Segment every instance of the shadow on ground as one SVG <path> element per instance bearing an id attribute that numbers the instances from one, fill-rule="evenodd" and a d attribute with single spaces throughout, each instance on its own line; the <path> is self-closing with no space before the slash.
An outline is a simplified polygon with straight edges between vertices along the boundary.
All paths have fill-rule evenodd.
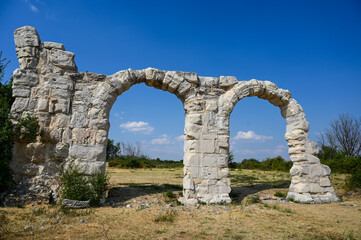
<path id="1" fill-rule="evenodd" d="M 123 204 L 131 199 L 147 195 L 167 192 L 168 190 L 175 191 L 182 191 L 182 185 L 162 184 L 164 185 L 153 185 L 145 183 L 139 183 L 135 184 L 126 184 L 114 187 L 110 189 L 108 193 L 107 202 L 112 202 L 115 204 Z M 249 195 L 256 194 L 264 190 L 279 188 L 288 188 L 291 181 L 285 181 L 276 185 L 266 184 L 256 184 L 245 186 L 236 187 L 232 187 L 230 195 L 233 201 L 240 203 L 243 199 Z"/>
<path id="2" fill-rule="evenodd" d="M 126 184 L 114 187 L 109 190 L 107 198 L 106 197 L 107 202 L 112 202 L 116 204 L 122 204 L 130 200 L 131 199 L 147 195 L 167 192 L 168 190 L 175 191 L 182 191 L 182 185 L 165 184 L 161 185 L 153 185 L 145 183 L 139 183 L 135 184 Z"/>
<path id="3" fill-rule="evenodd" d="M 290 183 L 290 181 L 288 181 L 276 185 L 264 184 L 256 184 L 247 186 L 233 187 L 232 188 L 232 192 L 231 190 L 230 196 L 232 199 L 232 201 L 240 203 L 245 198 L 250 195 L 253 195 L 258 193 L 259 192 L 270 189 L 287 188 L 289 187 Z"/>

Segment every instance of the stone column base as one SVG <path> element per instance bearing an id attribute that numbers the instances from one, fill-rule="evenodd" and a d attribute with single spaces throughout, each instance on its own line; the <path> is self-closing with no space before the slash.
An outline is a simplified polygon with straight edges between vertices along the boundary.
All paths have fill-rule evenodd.
<path id="1" fill-rule="evenodd" d="M 302 193 L 288 192 L 287 197 L 287 199 L 291 199 L 297 202 L 302 203 L 328 203 L 340 201 L 340 200 L 337 195 L 333 192 L 312 194 L 308 193 Z"/>
<path id="2" fill-rule="evenodd" d="M 185 205 L 194 205 L 200 203 L 212 204 L 229 203 L 232 201 L 228 194 L 212 195 L 207 194 L 200 199 L 192 198 L 187 199 L 183 197 L 178 198 L 178 201 Z"/>
<path id="3" fill-rule="evenodd" d="M 185 197 L 181 197 L 177 199 L 179 200 L 178 201 L 184 205 L 194 205 L 198 204 L 198 200 L 194 198 L 189 199 L 183 198 Z"/>

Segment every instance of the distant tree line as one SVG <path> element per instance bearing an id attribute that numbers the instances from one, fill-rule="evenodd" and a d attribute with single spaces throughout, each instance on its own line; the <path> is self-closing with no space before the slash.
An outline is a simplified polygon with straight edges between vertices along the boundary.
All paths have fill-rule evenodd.
<path id="1" fill-rule="evenodd" d="M 292 166 L 292 162 L 284 160 L 281 156 L 277 156 L 279 157 L 272 158 L 268 158 L 264 161 L 259 161 L 253 158 L 248 159 L 244 159 L 241 163 L 233 162 L 233 161 L 229 163 L 229 167 L 235 169 L 250 169 L 254 170 L 271 171 L 279 171 L 288 172 Z"/>
<path id="2" fill-rule="evenodd" d="M 107 161 L 110 167 L 127 168 L 170 168 L 183 167 L 183 161 L 164 160 L 156 159 L 152 159 L 148 156 L 143 153 L 140 143 L 132 144 L 131 143 L 117 142 L 115 144 L 114 140 L 108 139 L 107 152 Z"/>

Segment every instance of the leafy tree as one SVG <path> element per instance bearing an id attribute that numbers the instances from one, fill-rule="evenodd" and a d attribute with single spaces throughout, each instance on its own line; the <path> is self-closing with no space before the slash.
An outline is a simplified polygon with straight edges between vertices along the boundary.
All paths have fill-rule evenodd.
<path id="1" fill-rule="evenodd" d="M 10 119 L 10 112 L 11 106 L 14 100 L 12 97 L 12 80 L 8 83 L 2 83 L 4 74 L 5 67 L 10 62 L 5 60 L 7 59 L 2 59 L 2 52 L 0 52 L 0 171 L 0 191 L 2 191 L 9 187 L 12 183 L 12 176 L 9 164 L 12 158 L 13 138 L 13 125 Z"/>
<path id="2" fill-rule="evenodd" d="M 121 154 L 121 147 L 119 142 L 118 141 L 115 145 L 114 142 L 114 140 L 110 139 L 108 139 L 106 153 L 106 159 L 113 159 L 119 157 Z"/>
<path id="3" fill-rule="evenodd" d="M 234 161 L 233 163 L 234 157 L 234 156 L 232 152 L 230 151 L 229 150 L 228 159 L 228 167 L 231 168 L 236 168 L 237 165 Z"/>

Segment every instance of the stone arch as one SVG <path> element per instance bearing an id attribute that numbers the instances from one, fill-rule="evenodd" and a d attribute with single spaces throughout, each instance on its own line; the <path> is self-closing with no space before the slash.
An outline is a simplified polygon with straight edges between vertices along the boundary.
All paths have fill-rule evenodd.
<path id="1" fill-rule="evenodd" d="M 338 200 L 331 185 L 329 180 L 330 170 L 328 166 L 321 164 L 317 156 L 319 151 L 316 143 L 310 141 L 308 137 L 309 125 L 302 107 L 298 104 L 296 100 L 291 97 L 291 93 L 287 90 L 278 88 L 274 83 L 267 81 L 259 81 L 254 79 L 250 81 L 242 81 L 235 83 L 233 87 L 220 96 L 218 103 L 220 110 L 221 119 L 227 119 L 220 121 L 225 129 L 229 128 L 229 118 L 236 104 L 245 97 L 251 97 L 256 96 L 269 102 L 280 109 L 282 117 L 286 120 L 286 128 L 285 139 L 289 147 L 288 152 L 293 165 L 290 171 L 292 178 L 287 197 L 303 203 L 318 202 L 329 202 Z"/>
<path id="2" fill-rule="evenodd" d="M 37 198 L 47 198 L 50 192 L 55 199 L 59 190 L 59 183 L 56 177 L 59 173 L 59 167 L 73 160 L 89 174 L 105 169 L 106 146 L 109 127 L 109 111 L 118 96 L 135 84 L 140 83 L 175 94 L 182 101 L 185 112 L 184 143 L 184 170 L 182 202 L 188 204 L 200 202 L 212 203 L 231 202 L 229 195 L 231 190 L 228 165 L 229 135 L 229 117 L 236 103 L 246 96 L 257 96 L 267 100 L 281 109 L 282 116 L 286 119 L 287 126 L 286 139 L 290 147 L 289 152 L 294 165 L 291 170 L 292 182 L 288 196 L 300 202 L 329 202 L 338 200 L 329 181 L 330 168 L 321 164 L 317 156 L 317 145 L 309 141 L 307 133 L 309 126 L 302 109 L 287 90 L 278 89 L 272 82 L 252 80 L 239 82 L 235 77 L 201 77 L 196 74 L 176 71 L 166 71 L 149 68 L 142 70 L 124 70 L 108 76 L 100 74 L 78 72 L 74 59 L 75 53 L 66 51 L 63 44 L 51 42 L 42 42 L 35 28 L 27 26 L 15 30 L 14 37 L 20 68 L 15 70 L 13 76 L 13 95 L 15 99 L 10 113 L 16 117 L 31 115 L 37 117 L 40 128 L 45 132 L 33 143 L 19 141 L 15 142 L 13 158 L 11 164 L 16 182 Z"/>
<path id="3" fill-rule="evenodd" d="M 109 128 L 109 115 L 111 108 L 118 97 L 124 92 L 130 89 L 135 84 L 144 83 L 149 86 L 166 91 L 176 95 L 183 103 L 187 96 L 192 93 L 197 85 L 196 83 L 198 78 L 197 74 L 177 71 L 165 71 L 152 68 L 141 70 L 133 70 L 131 69 L 120 71 L 112 75 L 107 76 L 95 74 L 86 74 L 87 78 L 95 80 L 92 88 L 87 91 L 83 86 L 74 92 L 74 96 L 85 96 L 85 98 L 77 99 L 81 101 L 73 102 L 73 113 L 71 117 L 71 123 L 70 128 L 72 131 L 72 136 L 85 136 L 85 138 L 76 139 L 70 148 L 69 153 L 69 159 L 76 159 L 77 165 L 81 166 L 90 174 L 99 170 L 104 171 L 105 167 L 106 145 Z M 79 107 L 85 110 L 82 119 L 88 119 L 89 123 L 80 128 L 76 127 L 79 116 Z M 88 106 L 84 106 L 85 101 L 89 101 Z M 83 94 L 84 90 L 91 94 Z"/>

